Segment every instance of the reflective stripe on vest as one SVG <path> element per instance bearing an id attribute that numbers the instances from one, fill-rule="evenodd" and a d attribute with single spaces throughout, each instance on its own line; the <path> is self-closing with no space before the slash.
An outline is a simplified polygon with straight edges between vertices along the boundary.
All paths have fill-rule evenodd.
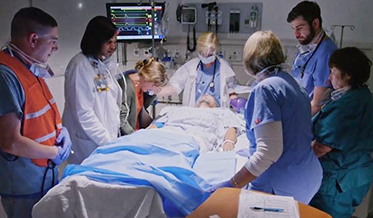
<path id="1" fill-rule="evenodd" d="M 25 94 L 25 102 L 23 110 L 24 116 L 21 134 L 26 137 L 46 146 L 52 146 L 56 143 L 56 139 L 62 127 L 61 118 L 56 103 L 43 78 L 36 77 L 16 58 L 13 57 L 1 50 L 0 55 L 0 63 L 10 68 L 15 74 L 23 87 Z M 46 167 L 48 159 L 33 159 L 32 162 L 39 166 Z"/>
<path id="2" fill-rule="evenodd" d="M 36 142 L 41 143 L 46 141 L 56 136 L 56 131 L 53 131 L 53 132 L 46 135 L 42 137 L 35 139 Z"/>
<path id="3" fill-rule="evenodd" d="M 38 117 L 45 114 L 47 111 L 51 109 L 50 105 L 46 105 L 43 109 L 34 113 L 30 113 L 25 115 L 25 118 L 26 120 Z"/>

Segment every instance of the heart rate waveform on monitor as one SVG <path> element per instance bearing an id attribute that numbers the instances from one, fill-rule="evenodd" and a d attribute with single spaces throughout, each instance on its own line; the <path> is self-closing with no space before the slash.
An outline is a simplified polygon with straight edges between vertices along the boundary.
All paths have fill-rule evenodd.
<path id="1" fill-rule="evenodd" d="M 116 27 L 118 31 L 118 40 L 130 40 L 147 39 L 151 39 L 152 35 L 152 28 L 153 20 L 150 5 L 140 5 L 128 3 L 108 3 L 107 6 L 108 16 Z M 162 25 L 163 5 L 158 5 L 154 7 L 154 39 L 163 39 L 162 30 Z"/>

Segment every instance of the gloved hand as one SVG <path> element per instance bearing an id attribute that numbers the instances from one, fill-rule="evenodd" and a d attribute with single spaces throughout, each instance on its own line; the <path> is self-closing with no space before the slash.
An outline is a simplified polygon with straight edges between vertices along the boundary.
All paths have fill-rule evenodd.
<path id="1" fill-rule="evenodd" d="M 236 154 L 241 155 L 239 156 L 249 157 L 250 155 L 250 149 L 246 148 L 243 148 L 241 149 L 237 151 L 236 150 Z"/>
<path id="2" fill-rule="evenodd" d="M 212 193 L 216 191 L 217 189 L 225 187 L 233 187 L 233 186 L 230 182 L 230 180 L 227 180 L 227 181 L 219 183 L 212 185 L 212 187 L 207 191 L 211 193 Z"/>
<path id="3" fill-rule="evenodd" d="M 59 165 L 69 157 L 71 150 L 71 142 L 69 134 L 66 128 L 64 126 L 61 131 L 56 140 L 57 143 L 55 145 L 58 149 L 58 153 L 56 157 L 55 158 L 51 160 L 54 164 Z"/>

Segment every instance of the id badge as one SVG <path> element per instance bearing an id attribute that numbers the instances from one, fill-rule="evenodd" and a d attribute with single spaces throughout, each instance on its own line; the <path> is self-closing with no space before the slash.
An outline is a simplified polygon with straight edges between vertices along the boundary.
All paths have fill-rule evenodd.
<path id="1" fill-rule="evenodd" d="M 109 83 L 108 78 L 109 80 L 108 76 L 102 74 L 98 74 L 94 79 L 94 81 L 97 92 L 108 91 L 109 89 Z"/>

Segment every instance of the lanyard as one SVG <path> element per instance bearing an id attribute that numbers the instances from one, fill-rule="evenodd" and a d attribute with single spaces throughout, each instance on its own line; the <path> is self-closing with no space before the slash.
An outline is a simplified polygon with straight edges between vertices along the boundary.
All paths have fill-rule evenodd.
<path id="1" fill-rule="evenodd" d="M 326 34 L 324 32 L 323 35 L 320 41 L 317 45 L 314 51 L 303 66 L 302 67 L 300 73 L 301 78 L 303 78 L 305 69 L 306 69 L 306 67 L 309 62 L 318 49 L 324 38 Z"/>

